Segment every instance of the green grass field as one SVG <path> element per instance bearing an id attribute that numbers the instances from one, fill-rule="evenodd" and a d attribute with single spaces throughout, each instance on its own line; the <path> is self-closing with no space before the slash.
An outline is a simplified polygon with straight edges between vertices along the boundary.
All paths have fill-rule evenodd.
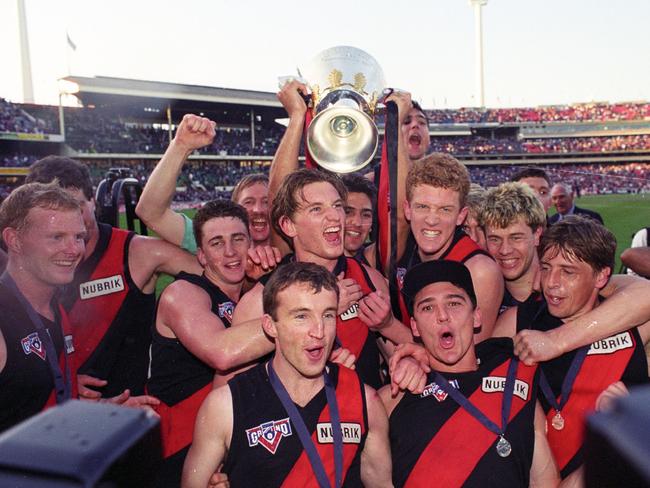
<path id="1" fill-rule="evenodd" d="M 632 236 L 635 232 L 644 227 L 650 226 L 650 194 L 642 194 L 640 195 L 605 195 L 583 196 L 575 202 L 578 206 L 599 212 L 603 218 L 606 227 L 612 231 L 617 238 L 616 273 L 620 268 L 620 253 L 631 245 Z"/>
<path id="2" fill-rule="evenodd" d="M 632 235 L 642 227 L 650 226 L 650 194 L 643 194 L 639 195 L 604 195 L 584 196 L 576 201 L 576 205 L 599 212 L 603 218 L 606 226 L 613 232 L 617 240 L 616 266 L 615 273 L 620 269 L 620 253 L 630 246 Z M 171 280 L 170 276 L 165 276 L 159 280 L 157 288 L 159 294 Z M 195 213 L 195 209 L 188 209 L 183 211 L 190 217 Z M 121 225 L 125 226 L 123 216 L 121 216 Z"/>

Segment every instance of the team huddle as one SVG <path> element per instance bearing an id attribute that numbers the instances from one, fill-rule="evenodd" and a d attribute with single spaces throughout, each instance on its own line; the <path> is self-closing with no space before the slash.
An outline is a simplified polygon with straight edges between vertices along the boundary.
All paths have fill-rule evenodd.
<path id="1" fill-rule="evenodd" d="M 383 267 L 371 231 L 386 210 L 377 204 L 376 174 L 339 176 L 317 169 L 300 169 L 298 161 L 305 117 L 304 86 L 293 80 L 278 93 L 290 122 L 272 163 L 270 176 L 248 175 L 237 184 L 230 200 L 207 201 L 191 219 L 169 207 L 181 169 L 190 153 L 213 142 L 216 126 L 206 118 L 187 114 L 144 188 L 136 213 L 160 238 L 144 237 L 97 222 L 89 170 L 77 161 L 52 155 L 33 164 L 26 182 L 0 205 L 0 225 L 7 267 L 0 280 L 0 432 L 66 399 L 80 398 L 154 410 L 160 418 L 163 464 L 151 477 L 155 486 L 315 486 L 322 487 L 445 486 L 584 486 L 582 449 L 586 415 L 607 408 L 630 387 L 649 382 L 645 346 L 650 340 L 650 284 L 643 278 L 613 274 L 617 239 L 593 215 L 546 218 L 551 199 L 562 199 L 563 184 L 552 185 L 543 170 L 525 170 L 512 181 L 486 191 L 471 184 L 468 170 L 452 156 L 427 152 L 430 138 L 425 114 L 406 92 L 392 94 L 399 117 L 397 208 L 391 208 L 396 228 L 392 262 Z M 176 277 L 155 301 L 155 283 L 162 272 Z"/>

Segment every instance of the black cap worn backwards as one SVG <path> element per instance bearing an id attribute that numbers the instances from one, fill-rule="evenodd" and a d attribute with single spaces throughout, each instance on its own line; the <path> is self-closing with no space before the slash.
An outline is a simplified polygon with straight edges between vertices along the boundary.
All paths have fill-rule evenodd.
<path id="1" fill-rule="evenodd" d="M 413 302 L 417 293 L 429 284 L 441 282 L 448 282 L 464 290 L 468 295 L 473 305 L 476 306 L 476 297 L 470 272 L 464 264 L 455 261 L 439 260 L 433 260 L 416 265 L 407 272 L 404 278 L 404 284 L 402 291 L 409 313 L 413 313 Z"/>

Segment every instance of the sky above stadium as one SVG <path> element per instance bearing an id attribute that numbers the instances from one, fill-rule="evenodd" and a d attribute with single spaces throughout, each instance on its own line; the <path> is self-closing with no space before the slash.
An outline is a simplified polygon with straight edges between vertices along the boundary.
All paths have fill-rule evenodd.
<path id="1" fill-rule="evenodd" d="M 296 66 L 323 49 L 337 45 L 354 45 L 372 54 L 383 68 L 389 85 L 410 91 L 426 108 L 451 108 L 475 106 L 474 13 L 467 0 L 438 0 L 293 2 L 280 0 L 197 0 L 169 1 L 26 0 L 35 102 L 58 104 L 58 78 L 69 74 L 85 76 L 106 76 L 267 91 L 277 91 L 278 76 L 296 73 Z M 650 100 L 650 0 L 623 0 L 618 2 L 599 0 L 489 0 L 483 14 L 486 107 L 528 106 L 577 102 Z M 23 101 L 16 0 L 1 0 L 0 5 L 2 60 L 0 96 L 17 102 Z M 77 48 L 72 50 L 65 33 Z"/>

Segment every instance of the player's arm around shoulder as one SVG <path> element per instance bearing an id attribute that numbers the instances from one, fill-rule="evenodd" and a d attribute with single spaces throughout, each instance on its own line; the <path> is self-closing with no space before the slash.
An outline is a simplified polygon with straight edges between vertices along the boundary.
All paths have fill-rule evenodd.
<path id="1" fill-rule="evenodd" d="M 390 446 L 388 433 L 389 429 L 388 418 L 383 404 L 376 390 L 366 385 L 365 394 L 368 413 L 368 432 L 361 458 L 361 478 L 364 486 L 381 487 L 392 487 L 392 464 Z"/>
<path id="2" fill-rule="evenodd" d="M 477 343 L 492 336 L 492 332 L 496 322 L 499 309 L 503 298 L 504 288 L 504 283 L 503 276 L 497 264 L 492 259 L 485 255 L 479 254 L 471 258 L 465 263 L 471 274 L 472 279 L 477 298 L 478 305 L 481 311 L 482 325 L 480 333 L 475 338 Z"/>
<path id="3" fill-rule="evenodd" d="M 175 275 L 182 271 L 200 275 L 203 270 L 195 256 L 170 243 L 157 238 L 135 235 L 131 241 L 129 247 L 129 269 L 134 282 L 144 293 L 151 293 L 155 286 L 155 281 L 160 273 Z"/>
<path id="4" fill-rule="evenodd" d="M 233 412 L 231 391 L 228 384 L 209 393 L 199 410 L 195 424 L 193 441 L 184 464 L 181 487 L 186 488 L 206 488 L 211 477 L 223 463 L 231 443 L 233 426 Z"/>
<path id="5" fill-rule="evenodd" d="M 211 311 L 211 298 L 202 288 L 183 280 L 173 282 L 163 292 L 160 298 L 156 318 L 156 327 L 159 333 L 164 336 L 172 335 L 178 339 L 187 350 L 209 366 L 218 370 L 224 366 L 223 348 L 214 346 L 221 343 L 221 337 L 226 329 L 220 318 Z"/>

